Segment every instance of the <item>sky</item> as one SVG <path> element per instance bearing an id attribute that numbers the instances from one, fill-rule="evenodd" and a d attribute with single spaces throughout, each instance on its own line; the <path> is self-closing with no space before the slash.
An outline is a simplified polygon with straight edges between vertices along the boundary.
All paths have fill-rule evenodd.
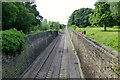
<path id="1" fill-rule="evenodd" d="M 37 9 L 40 13 L 40 15 L 44 17 L 44 19 L 47 19 L 47 21 L 57 21 L 61 24 L 65 24 L 66 25 L 68 21 L 70 15 L 76 10 L 82 8 L 94 8 L 94 3 L 98 0 L 36 0 L 35 3 L 36 1 Z"/>

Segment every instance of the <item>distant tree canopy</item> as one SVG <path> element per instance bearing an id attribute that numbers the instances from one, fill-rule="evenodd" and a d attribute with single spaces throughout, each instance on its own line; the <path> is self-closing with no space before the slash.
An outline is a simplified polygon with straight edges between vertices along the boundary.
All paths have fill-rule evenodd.
<path id="1" fill-rule="evenodd" d="M 74 11 L 70 17 L 69 18 L 68 22 L 68 26 L 75 25 L 73 26 L 84 27 L 91 25 L 91 27 L 98 26 L 96 27 L 100 27 L 104 26 L 104 30 L 106 31 L 106 26 L 111 27 L 109 26 L 119 25 L 120 27 L 120 2 L 108 2 L 110 1 L 106 2 L 100 2 L 100 0 L 96 0 L 98 1 L 93 5 L 95 5 L 95 9 L 91 10 L 93 9 L 87 8 L 82 8 Z"/>
<path id="2" fill-rule="evenodd" d="M 82 9 L 75 10 L 69 18 L 68 23 L 69 27 L 71 25 L 75 25 L 79 27 L 85 27 L 90 25 L 90 23 L 88 19 L 89 19 L 89 14 L 92 13 L 92 9 L 90 8 L 80 8 Z"/>
<path id="3" fill-rule="evenodd" d="M 48 26 L 49 24 L 49 28 L 50 30 L 54 30 L 58 31 L 60 29 L 64 29 L 66 25 L 62 24 L 58 23 L 60 22 L 49 21 Z"/>
<path id="4" fill-rule="evenodd" d="M 41 24 L 41 28 L 43 29 L 40 30 L 48 30 L 49 28 L 49 26 L 47 20 L 48 19 L 44 19 Z"/>
<path id="5" fill-rule="evenodd" d="M 37 27 L 32 28 L 32 31 L 39 31 L 37 30 L 41 31 L 52 30 L 58 31 L 60 29 L 64 29 L 66 25 L 62 24 L 58 23 L 60 22 L 50 21 L 48 23 L 47 19 L 43 19 L 41 22 L 41 25 L 35 26 Z"/>
<path id="6" fill-rule="evenodd" d="M 111 13 L 113 18 L 117 20 L 119 27 L 120 25 L 120 1 L 118 2 L 110 2 L 110 9 L 112 13 Z"/>
<path id="7" fill-rule="evenodd" d="M 96 2 L 95 5 L 95 10 L 94 8 L 93 13 L 90 14 L 90 16 L 89 20 L 91 24 L 92 25 L 101 26 L 105 25 L 106 26 L 113 26 L 115 21 L 111 15 L 110 6 L 107 2 Z"/>
<path id="8" fill-rule="evenodd" d="M 21 30 L 25 33 L 28 33 L 31 27 L 35 26 L 41 23 L 42 16 L 40 16 L 38 11 L 36 9 L 36 5 L 32 3 L 26 2 L 25 3 L 19 2 L 2 2 L 2 28 L 3 30 L 7 30 L 12 28 L 16 28 L 17 30 Z"/>
<path id="9" fill-rule="evenodd" d="M 66 25 L 64 24 L 60 24 L 59 27 L 60 29 L 64 29 Z"/>
<path id="10" fill-rule="evenodd" d="M 59 30 L 60 29 L 60 25 L 59 22 L 55 22 L 51 21 L 53 22 L 49 22 L 49 28 L 52 30 Z"/>

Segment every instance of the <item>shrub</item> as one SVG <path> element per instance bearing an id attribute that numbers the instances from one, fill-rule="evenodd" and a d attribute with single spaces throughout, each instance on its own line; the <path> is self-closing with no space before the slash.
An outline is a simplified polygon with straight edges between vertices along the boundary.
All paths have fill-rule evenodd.
<path id="1" fill-rule="evenodd" d="M 120 29 L 120 26 L 113 26 L 113 28 Z"/>
<path id="2" fill-rule="evenodd" d="M 96 28 L 99 26 L 93 25 L 89 26 L 91 27 Z"/>
<path id="3" fill-rule="evenodd" d="M 72 27 L 75 31 L 77 27 L 76 25 L 72 25 Z"/>
<path id="4" fill-rule="evenodd" d="M 21 53 L 22 49 L 23 50 L 27 37 L 22 31 L 18 31 L 15 29 L 12 29 L 8 30 L 2 31 L 2 51 L 7 54 L 9 55 L 17 53 Z"/>
<path id="5" fill-rule="evenodd" d="M 90 28 L 90 26 L 85 27 L 88 28 Z"/>
<path id="6" fill-rule="evenodd" d="M 81 32 L 81 29 L 77 27 L 76 30 L 76 31 Z"/>
<path id="7" fill-rule="evenodd" d="M 39 33 L 44 31 L 37 30 L 35 31 L 30 31 L 30 34 L 34 34 Z"/>
<path id="8" fill-rule="evenodd" d="M 59 33 L 62 32 L 63 29 L 59 29 L 58 33 L 59 31 Z"/>

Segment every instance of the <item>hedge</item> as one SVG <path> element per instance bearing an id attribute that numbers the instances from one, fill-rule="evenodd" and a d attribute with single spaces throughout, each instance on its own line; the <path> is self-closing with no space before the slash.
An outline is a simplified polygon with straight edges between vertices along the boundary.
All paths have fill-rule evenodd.
<path id="1" fill-rule="evenodd" d="M 21 53 L 21 50 L 22 52 L 25 45 L 27 37 L 22 31 L 18 31 L 15 29 L 11 29 L 9 30 L 2 31 L 2 41 L 1 39 L 2 43 L 2 52 L 8 54 L 9 55 L 17 53 Z"/>

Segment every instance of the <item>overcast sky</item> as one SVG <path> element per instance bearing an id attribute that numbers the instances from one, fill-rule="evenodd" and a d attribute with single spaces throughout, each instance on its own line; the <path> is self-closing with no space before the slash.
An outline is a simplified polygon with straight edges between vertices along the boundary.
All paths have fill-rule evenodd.
<path id="1" fill-rule="evenodd" d="M 40 13 L 40 15 L 41 15 L 49 21 L 58 21 L 62 24 L 67 24 L 69 16 L 71 15 L 74 10 L 79 9 L 84 7 L 85 8 L 94 8 L 94 3 L 98 0 L 36 0 L 37 8 L 37 9 Z"/>

